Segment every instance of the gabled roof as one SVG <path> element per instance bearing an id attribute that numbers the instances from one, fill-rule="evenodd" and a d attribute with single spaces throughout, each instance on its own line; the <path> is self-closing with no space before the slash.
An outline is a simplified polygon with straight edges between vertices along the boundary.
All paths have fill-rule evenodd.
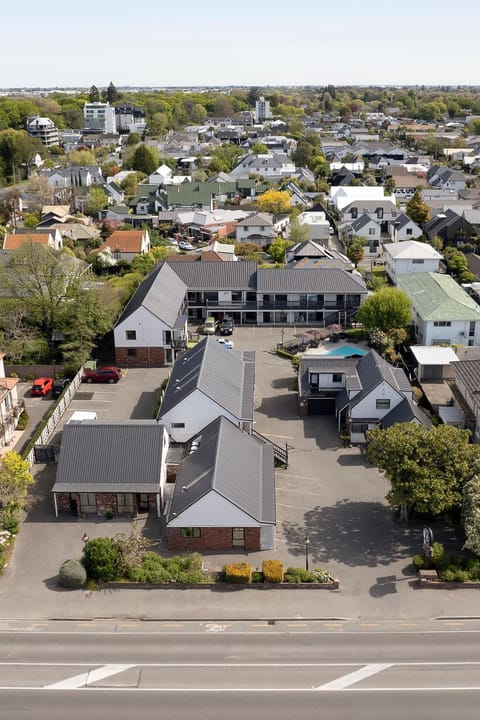
<path id="1" fill-rule="evenodd" d="M 182 461 L 177 475 L 173 497 L 168 516 L 167 523 L 180 515 L 210 493 L 214 493 L 231 503 L 258 523 L 267 524 L 275 524 L 275 489 L 273 451 L 271 445 L 260 443 L 223 417 L 219 417 L 197 435 L 193 440 L 199 443 L 198 448 Z M 223 518 L 219 518 L 214 524 L 211 519 L 208 525 L 221 525 Z"/>
<path id="2" fill-rule="evenodd" d="M 441 259 L 442 255 L 428 243 L 424 243 L 413 240 L 403 241 L 395 243 L 388 243 L 383 246 L 386 253 L 396 259 Z"/>
<path id="3" fill-rule="evenodd" d="M 469 360 L 460 360 L 453 365 L 454 371 L 457 378 L 462 382 L 466 389 L 467 393 L 467 397 L 464 398 L 468 401 L 472 395 L 478 398 L 480 387 L 480 359 L 471 359 Z"/>
<path id="4" fill-rule="evenodd" d="M 198 390 L 215 403 L 239 420 L 253 420 L 253 399 L 255 366 L 253 353 L 244 353 L 226 349 L 212 337 L 207 337 L 178 358 L 173 368 L 158 415 L 158 419 L 162 418 L 172 409 L 189 397 L 194 391 Z"/>
<path id="5" fill-rule="evenodd" d="M 369 225 L 373 223 L 373 224 L 378 226 L 380 231 L 380 227 L 378 223 L 367 214 L 365 213 L 358 218 L 351 221 L 351 225 L 353 229 L 357 232 L 363 229 Z"/>
<path id="6" fill-rule="evenodd" d="M 411 391 L 411 385 L 403 369 L 394 367 L 384 360 L 373 350 L 372 350 L 358 361 L 357 370 L 362 389 L 350 402 L 351 407 L 355 406 L 371 393 L 373 389 L 383 382 L 387 382 L 390 386 L 400 394 Z"/>
<path id="7" fill-rule="evenodd" d="M 257 263 L 253 261 L 237 262 L 220 262 L 182 263 L 174 261 L 169 261 L 169 265 L 190 290 L 244 290 L 254 290 L 256 286 Z"/>
<path id="8" fill-rule="evenodd" d="M 53 492 L 113 492 L 158 493 L 160 489 L 164 428 L 153 420 L 125 420 L 123 421 L 87 421 L 68 423 L 63 429 L 58 467 Z"/>
<path id="9" fill-rule="evenodd" d="M 163 263 L 151 271 L 143 281 L 130 299 L 117 322 L 117 326 L 142 306 L 169 327 L 173 327 L 182 308 L 187 288 L 177 273 L 175 273 L 167 263 Z"/>
<path id="10" fill-rule="evenodd" d="M 53 238 L 52 234 L 35 232 L 36 233 L 23 233 L 19 234 L 15 233 L 11 234 L 6 234 L 4 238 L 3 247 L 4 250 L 17 250 L 22 246 L 26 244 L 33 243 L 37 244 L 48 245 Z"/>
<path id="11" fill-rule="evenodd" d="M 125 252 L 128 253 L 140 252 L 142 248 L 142 242 L 145 236 L 145 230 L 115 230 L 101 245 L 98 250 L 99 252 L 108 247 L 113 251 Z"/>
<path id="12" fill-rule="evenodd" d="M 367 290 L 361 275 L 356 275 L 339 268 L 307 268 L 303 269 L 292 267 L 287 268 L 259 268 L 257 274 L 257 289 L 259 293 L 322 293 L 341 294 L 345 293 L 360 294 L 366 294 Z"/>
<path id="13" fill-rule="evenodd" d="M 250 227 L 267 226 L 273 226 L 273 221 L 272 216 L 264 213 L 255 213 L 247 217 L 238 221 L 238 225 Z"/>
<path id="14" fill-rule="evenodd" d="M 429 428 L 433 425 L 429 417 L 413 402 L 406 398 L 405 398 L 386 415 L 382 418 L 381 423 L 382 427 L 386 429 L 398 423 L 413 422 L 417 422 Z"/>
<path id="15" fill-rule="evenodd" d="M 457 283 L 451 276 L 437 273 L 413 273 L 402 275 L 397 279 L 397 283 L 408 295 L 417 313 L 423 320 L 462 321 L 480 321 L 480 307 Z"/>

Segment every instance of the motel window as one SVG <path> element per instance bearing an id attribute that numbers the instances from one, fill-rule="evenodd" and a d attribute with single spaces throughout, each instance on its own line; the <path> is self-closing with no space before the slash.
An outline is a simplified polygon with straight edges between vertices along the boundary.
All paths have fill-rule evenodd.
<path id="1" fill-rule="evenodd" d="M 188 528 L 180 528 L 180 536 L 183 538 L 200 538 L 201 536 L 201 532 L 200 528 L 190 527 L 186 527 Z"/>

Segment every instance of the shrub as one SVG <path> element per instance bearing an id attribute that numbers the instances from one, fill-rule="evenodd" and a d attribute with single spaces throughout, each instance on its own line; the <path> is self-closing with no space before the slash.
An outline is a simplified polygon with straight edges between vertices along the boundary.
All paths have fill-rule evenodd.
<path id="1" fill-rule="evenodd" d="M 416 554 L 412 559 L 412 563 L 417 571 L 424 567 L 424 558 L 420 555 Z"/>
<path id="2" fill-rule="evenodd" d="M 319 568 L 308 571 L 302 568 L 288 567 L 285 573 L 285 581 L 289 583 L 328 583 L 333 581 L 332 575 L 326 570 Z"/>
<path id="3" fill-rule="evenodd" d="M 281 357 L 286 359 L 293 360 L 294 356 L 294 354 L 286 351 L 279 348 L 276 349 L 276 354 Z"/>
<path id="4" fill-rule="evenodd" d="M 4 518 L 3 523 L 3 529 L 14 535 L 18 533 L 20 521 L 18 514 L 14 512 L 12 512 Z"/>
<path id="5" fill-rule="evenodd" d="M 330 572 L 324 569 L 320 568 L 315 568 L 317 569 L 312 570 L 312 574 L 315 578 L 315 582 L 323 584 L 333 582 L 334 579 Z"/>
<path id="6" fill-rule="evenodd" d="M 119 570 L 119 553 L 113 541 L 109 538 L 104 538 L 100 537 L 87 541 L 85 544 L 83 556 L 83 563 L 89 577 L 95 579 L 103 580 L 107 582 L 111 581 L 117 578 Z"/>
<path id="7" fill-rule="evenodd" d="M 264 560 L 262 563 L 262 570 L 264 577 L 265 582 L 272 583 L 279 583 L 283 582 L 284 576 L 284 572 L 283 563 L 278 560 Z"/>
<path id="8" fill-rule="evenodd" d="M 254 583 L 263 583 L 264 581 L 264 576 L 262 572 L 258 571 L 253 571 L 252 573 L 251 582 Z"/>
<path id="9" fill-rule="evenodd" d="M 240 563 L 234 563 L 226 565 L 224 570 L 225 574 L 225 582 L 243 584 L 251 583 L 252 568 L 250 563 Z"/>
<path id="10" fill-rule="evenodd" d="M 450 565 L 441 573 L 441 579 L 447 582 L 468 582 L 469 578 L 469 574 L 467 570 L 462 569 L 455 565 Z"/>
<path id="11" fill-rule="evenodd" d="M 440 566 L 444 563 L 445 557 L 445 553 L 444 548 L 442 544 L 435 541 L 432 546 L 432 552 L 431 559 L 435 566 Z"/>
<path id="12" fill-rule="evenodd" d="M 17 426 L 17 430 L 21 431 L 26 429 L 27 426 L 29 421 L 29 416 L 27 411 L 25 407 L 24 407 L 23 411 L 19 417 L 18 420 Z"/>
<path id="13" fill-rule="evenodd" d="M 87 573 L 83 564 L 77 560 L 71 559 L 65 561 L 61 566 L 59 572 L 59 584 L 64 587 L 67 588 L 77 589 L 82 587 L 85 583 L 87 579 Z"/>

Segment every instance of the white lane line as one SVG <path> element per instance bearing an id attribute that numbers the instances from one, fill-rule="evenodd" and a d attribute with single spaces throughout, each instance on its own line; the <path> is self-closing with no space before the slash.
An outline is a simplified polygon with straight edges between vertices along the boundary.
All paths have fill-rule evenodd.
<path id="1" fill-rule="evenodd" d="M 88 686 L 97 681 L 125 671 L 131 668 L 135 667 L 135 665 L 107 665 L 85 673 L 62 680 L 62 681 L 45 686 L 45 689 L 63 689 L 70 690 Z"/>
<path id="2" fill-rule="evenodd" d="M 392 666 L 392 664 L 384 663 L 382 664 L 379 663 L 375 664 L 369 664 L 360 669 L 317 687 L 316 690 L 327 691 L 332 691 L 343 690 L 355 683 L 379 673 Z"/>

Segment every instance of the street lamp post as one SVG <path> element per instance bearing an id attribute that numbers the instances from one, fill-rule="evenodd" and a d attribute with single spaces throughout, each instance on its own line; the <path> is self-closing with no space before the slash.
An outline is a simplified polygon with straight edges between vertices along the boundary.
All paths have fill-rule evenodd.
<path id="1" fill-rule="evenodd" d="M 308 537 L 304 537 L 305 553 L 305 568 L 307 572 L 309 569 L 309 544 L 310 542 Z"/>

